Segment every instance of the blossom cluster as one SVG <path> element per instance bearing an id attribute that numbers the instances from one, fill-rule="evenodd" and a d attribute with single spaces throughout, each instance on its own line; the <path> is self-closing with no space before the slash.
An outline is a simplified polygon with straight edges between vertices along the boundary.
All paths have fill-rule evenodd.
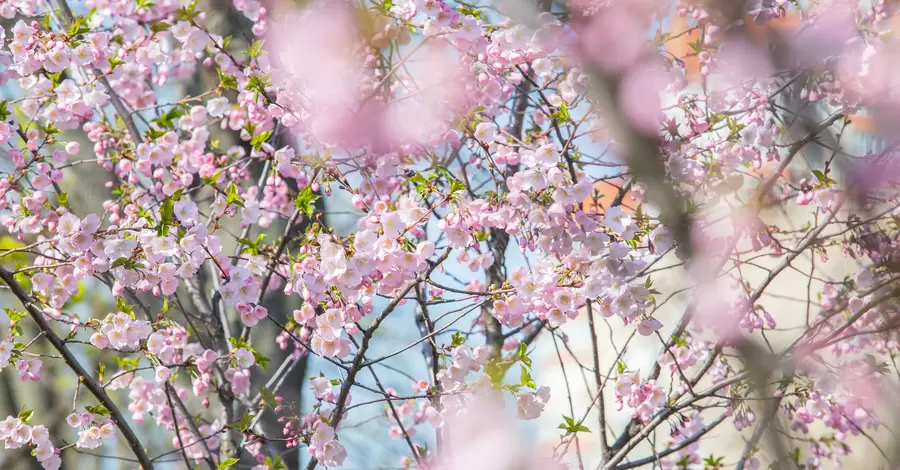
<path id="1" fill-rule="evenodd" d="M 632 411 L 632 416 L 646 423 L 655 415 L 657 411 L 667 403 L 666 392 L 653 380 L 642 381 L 639 371 L 624 371 L 619 376 L 616 383 L 616 399 L 620 409 L 627 406 Z"/>
<path id="2" fill-rule="evenodd" d="M 6 449 L 16 449 L 25 446 L 33 447 L 33 454 L 44 470 L 58 470 L 62 464 L 58 449 L 54 447 L 50 440 L 50 431 L 43 425 L 30 425 L 19 417 L 7 416 L 0 424 L 0 438 L 4 443 Z"/>
<path id="3" fill-rule="evenodd" d="M 890 135 L 900 101 L 892 90 L 898 50 L 890 37 L 891 2 L 749 2 L 736 14 L 707 1 L 536 1 L 525 16 L 437 0 L 312 1 L 301 7 L 251 0 L 233 0 L 234 9 L 253 24 L 244 31 L 194 2 L 88 0 L 82 5 L 16 0 L 0 5 L 11 27 L 0 31 L 0 82 L 13 96 L 0 101 L 0 141 L 8 158 L 0 168 L 0 223 L 7 232 L 0 254 L 4 282 L 25 310 L 9 309 L 0 335 L 0 371 L 14 363 L 19 381 L 45 388 L 44 360 L 59 358 L 81 378 L 73 401 L 98 400 L 66 420 L 78 433 L 76 448 L 93 449 L 122 432 L 141 465 L 153 462 L 131 427 L 152 421 L 183 458 L 220 467 L 246 449 L 261 469 L 278 469 L 276 445 L 304 446 L 311 465 L 335 467 L 366 454 L 350 448 L 347 421 L 375 407 L 385 435 L 404 447 L 403 466 L 438 467 L 449 424 L 484 404 L 514 403 L 516 417 L 543 425 L 562 396 L 570 407 L 552 458 L 562 464 L 585 431 L 574 404 L 533 356 L 554 347 L 561 363 L 589 324 L 591 361 L 575 357 L 580 372 L 593 376 L 588 409 L 605 413 L 603 388 L 613 387 L 617 408 L 632 420 L 613 441 L 601 440 L 608 469 L 645 448 L 636 442 L 662 423 L 676 421 L 670 442 L 652 444 L 666 469 L 703 465 L 698 438 L 727 419 L 739 433 L 764 425 L 761 403 L 772 402 L 802 440 L 808 468 L 843 459 L 854 436 L 881 429 L 886 371 L 898 347 L 893 282 L 900 265 L 897 226 L 898 183 L 892 149 L 855 156 L 846 144 L 863 108 L 879 118 L 879 129 Z M 31 446 L 44 468 L 59 468 L 62 459 L 42 426 L 30 426 L 22 416 L 3 421 L 0 436 L 11 447 Z M 734 359 L 759 342 L 784 381 L 774 397 L 753 401 L 753 358 Z M 100 208 L 84 209 L 71 184 L 82 167 L 104 173 Z M 802 308 L 783 308 L 772 290 L 791 271 L 805 275 Z M 301 383 L 313 392 L 309 403 L 289 403 L 276 389 Z M 389 347 L 405 333 L 384 334 L 406 319 L 421 335 L 400 347 Z M 103 291 L 116 305 L 85 308 L 84 291 Z M 637 369 L 631 350 L 654 346 L 652 367 Z M 742 469 L 763 466 L 753 442 L 740 457 Z M 269 412 L 283 425 L 277 442 L 260 423 Z M 411 397 L 401 393 L 386 369 L 413 383 Z M 270 348 L 284 350 L 283 364 L 268 369 Z M 615 381 L 600 365 L 615 352 Z M 683 299 L 683 317 L 674 321 L 666 312 Z M 308 381 L 284 378 L 297 367 Z M 419 351 L 426 368 L 408 366 Z M 792 17 L 803 26 L 784 36 Z M 100 356 L 98 369 L 78 362 Z M 690 285 L 675 289 L 662 275 Z M 726 410 L 715 422 L 706 410 Z M 812 147 L 832 154 L 816 160 Z"/>

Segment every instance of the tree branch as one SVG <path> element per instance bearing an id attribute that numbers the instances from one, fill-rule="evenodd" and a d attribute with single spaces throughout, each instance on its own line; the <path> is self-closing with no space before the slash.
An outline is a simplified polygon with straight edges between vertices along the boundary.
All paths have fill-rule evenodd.
<path id="1" fill-rule="evenodd" d="M 12 293 L 18 298 L 42 332 L 60 354 L 66 363 L 101 404 L 109 410 L 112 418 L 121 431 L 129 446 L 144 470 L 153 470 L 153 464 L 136 435 L 127 422 L 115 403 L 107 394 L 100 384 L 85 370 L 65 344 L 56 334 L 45 318 L 42 310 L 38 308 L 9 271 L 0 266 L 0 278 L 9 286 Z"/>

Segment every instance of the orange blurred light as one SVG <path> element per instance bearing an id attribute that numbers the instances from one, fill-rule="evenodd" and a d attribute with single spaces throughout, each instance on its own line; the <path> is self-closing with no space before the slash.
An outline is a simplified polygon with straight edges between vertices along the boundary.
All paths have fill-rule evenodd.
<path id="1" fill-rule="evenodd" d="M 583 210 L 587 213 L 604 213 L 606 208 L 610 206 L 618 194 L 619 190 L 626 182 L 616 179 L 605 181 L 598 181 L 593 185 L 594 193 L 583 201 Z M 629 190 L 623 197 L 621 207 L 627 212 L 631 212 L 636 208 L 638 204 Z"/>

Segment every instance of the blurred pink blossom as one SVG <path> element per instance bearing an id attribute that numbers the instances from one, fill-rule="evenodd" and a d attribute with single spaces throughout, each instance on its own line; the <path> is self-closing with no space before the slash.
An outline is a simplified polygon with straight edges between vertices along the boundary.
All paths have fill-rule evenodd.
<path id="1" fill-rule="evenodd" d="M 359 84 L 362 77 L 362 63 L 354 53 L 359 44 L 358 30 L 353 18 L 353 12 L 345 2 L 325 2 L 315 2 L 303 10 L 289 9 L 281 21 L 273 22 L 266 38 L 266 45 L 273 68 L 273 78 L 278 82 L 284 81 L 293 85 L 293 92 L 300 94 L 299 104 L 309 115 L 314 127 L 330 128 L 345 110 L 357 104 Z"/>
<path id="2" fill-rule="evenodd" d="M 788 37 L 781 38 L 788 43 L 791 49 L 791 58 L 802 65 L 817 62 L 828 57 L 836 56 L 842 53 L 850 40 L 857 36 L 856 14 L 847 2 L 836 1 L 830 3 L 816 12 L 808 26 Z"/>
<path id="3" fill-rule="evenodd" d="M 752 79 L 761 80 L 771 77 L 774 72 L 774 68 L 768 53 L 744 37 L 730 37 L 721 45 L 716 58 L 725 79 L 737 85 L 742 80 Z"/>
<path id="4" fill-rule="evenodd" d="M 444 427 L 447 447 L 432 470 L 549 470 L 566 468 L 565 466 L 547 459 L 539 459 L 534 453 L 535 445 L 524 441 L 521 437 L 516 420 L 506 412 L 502 404 L 492 400 L 475 399 L 469 402 L 462 413 L 448 419 Z"/>
<path id="5" fill-rule="evenodd" d="M 642 26 L 635 16 L 625 8 L 614 7 L 598 15 L 587 24 L 581 36 L 583 50 L 588 59 L 594 62 L 606 73 L 621 73 L 639 59 L 644 49 L 646 43 Z"/>
<path id="6" fill-rule="evenodd" d="M 655 134 L 658 130 L 663 118 L 661 107 L 660 92 L 665 88 L 669 81 L 667 72 L 661 65 L 654 61 L 646 60 L 630 68 L 620 84 L 619 93 L 619 108 L 633 127 L 647 134 Z"/>

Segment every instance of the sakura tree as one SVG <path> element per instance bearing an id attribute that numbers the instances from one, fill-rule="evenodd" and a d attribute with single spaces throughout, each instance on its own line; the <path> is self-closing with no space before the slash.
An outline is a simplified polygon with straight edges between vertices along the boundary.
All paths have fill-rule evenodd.
<path id="1" fill-rule="evenodd" d="M 2 0 L 0 4 L 0 121 L 0 221 L 8 233 L 0 248 L 0 276 L 8 320 L 0 324 L 0 363 L 11 414 L 0 422 L 10 468 L 250 468 L 254 470 L 329 467 L 449 469 L 816 468 L 838 465 L 863 453 L 870 468 L 896 468 L 891 404 L 897 395 L 900 247 L 894 134 L 900 97 L 893 88 L 900 52 L 891 30 L 900 7 L 889 1 L 520 0 L 477 4 L 447 0 L 344 0 L 203 2 L 180 0 Z M 108 178 L 98 210 L 87 210 L 71 197 L 85 167 Z M 34 394 L 11 393 L 43 386 L 53 406 L 40 406 Z M 400 451 L 388 459 L 372 457 L 372 441 Z M 551 438 L 544 447 L 528 444 L 523 429 Z M 728 432 L 739 438 L 739 446 L 721 445 Z M 558 361 L 561 379 L 542 360 Z"/>

